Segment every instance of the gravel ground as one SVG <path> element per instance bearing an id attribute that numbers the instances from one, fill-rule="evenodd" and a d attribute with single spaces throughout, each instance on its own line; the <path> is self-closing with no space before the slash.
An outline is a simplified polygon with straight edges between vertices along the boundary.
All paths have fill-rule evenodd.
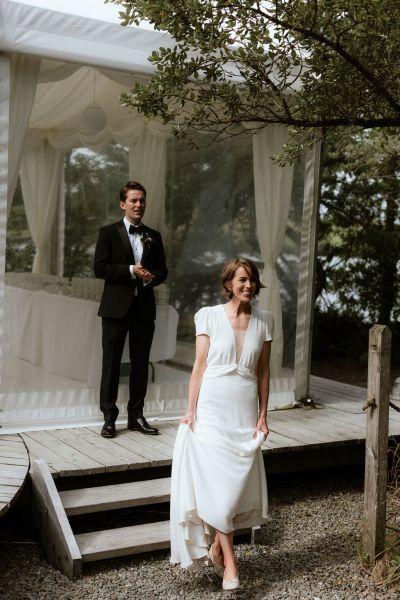
<path id="1" fill-rule="evenodd" d="M 270 520 L 262 529 L 262 544 L 255 546 L 244 544 L 237 546 L 241 581 L 241 589 L 235 592 L 222 592 L 220 581 L 208 566 L 194 573 L 169 565 L 168 553 L 162 552 L 102 562 L 84 566 L 84 574 L 79 580 L 72 582 L 48 565 L 29 525 L 19 514 L 2 518 L 5 525 L 0 536 L 0 598 L 6 600 L 180 600 L 184 599 L 211 600 L 235 598 L 239 600 L 399 600 L 400 590 L 378 588 L 372 584 L 368 573 L 362 569 L 358 556 L 363 498 L 361 477 L 352 473 L 339 474 L 335 473 L 283 477 L 270 479 Z"/>

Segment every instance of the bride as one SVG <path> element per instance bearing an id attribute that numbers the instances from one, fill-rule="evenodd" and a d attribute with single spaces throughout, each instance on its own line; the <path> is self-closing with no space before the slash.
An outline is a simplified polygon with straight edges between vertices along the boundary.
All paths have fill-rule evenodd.
<path id="1" fill-rule="evenodd" d="M 221 276 L 223 291 L 229 301 L 225 304 L 202 308 L 195 314 L 196 336 L 196 356 L 190 381 L 187 411 L 179 427 L 174 449 L 171 486 L 171 563 L 180 563 L 182 567 L 193 567 L 208 559 L 221 579 L 223 589 L 230 590 L 239 588 L 239 572 L 233 548 L 233 532 L 238 529 L 248 528 L 261 524 L 267 517 L 267 487 L 261 447 L 269 432 L 267 422 L 267 405 L 269 390 L 269 362 L 273 324 L 272 314 L 253 307 L 250 303 L 262 286 L 257 268 L 250 259 L 240 258 L 226 263 Z"/>

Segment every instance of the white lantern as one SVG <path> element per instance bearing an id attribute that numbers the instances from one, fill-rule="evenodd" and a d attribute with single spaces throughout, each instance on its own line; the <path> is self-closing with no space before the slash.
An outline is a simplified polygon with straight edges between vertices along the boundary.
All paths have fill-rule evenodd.
<path id="1" fill-rule="evenodd" d="M 99 106 L 95 104 L 91 104 L 86 107 L 83 111 L 80 117 L 80 124 L 84 133 L 95 134 L 101 131 L 105 126 L 107 121 L 107 117 L 103 109 Z"/>

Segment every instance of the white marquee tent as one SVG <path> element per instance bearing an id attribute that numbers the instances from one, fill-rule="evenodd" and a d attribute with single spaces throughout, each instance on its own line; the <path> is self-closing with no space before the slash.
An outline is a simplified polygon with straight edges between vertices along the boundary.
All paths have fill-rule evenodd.
<path id="1" fill-rule="evenodd" d="M 4 321 L 4 280 L 7 218 L 19 174 L 29 228 L 36 248 L 33 272 L 45 274 L 49 272 L 51 259 L 56 253 L 59 273 L 62 273 L 63 219 L 63 155 L 72 148 L 84 146 L 96 151 L 115 141 L 128 146 L 130 175 L 143 182 L 153 200 L 146 214 L 146 223 L 163 231 L 165 215 L 166 146 L 171 131 L 158 122 L 146 122 L 141 116 L 132 114 L 118 102 L 120 93 L 137 81 L 145 81 L 153 70 L 147 59 L 153 49 L 171 42 L 168 36 L 144 26 L 124 28 L 118 24 L 116 5 L 102 5 L 101 0 L 88 0 L 67 5 L 60 0 L 0 0 L 0 348 L 9 333 L 10 323 Z M 261 305 L 272 311 L 275 318 L 275 331 L 273 365 L 278 391 L 283 342 L 281 304 L 276 262 L 283 242 L 292 190 L 293 168 L 289 165 L 283 168 L 273 165 L 269 157 L 280 148 L 286 137 L 285 127 L 273 126 L 253 138 L 253 156 L 257 230 L 264 267 L 263 279 L 267 286 L 260 299 Z M 289 386 L 289 396 L 303 397 L 308 387 L 313 271 L 317 201 L 319 153 L 317 147 L 306 156 L 296 347 L 295 379 Z M 15 430 L 45 422 L 91 417 L 97 412 L 97 388 L 89 383 L 86 389 L 30 394 L 28 403 L 26 394 L 0 393 L 4 427 L 13 425 Z M 158 388 L 152 411 L 169 410 L 161 396 L 163 391 Z M 82 114 L 89 105 L 95 105 L 91 122 L 83 123 Z M 17 319 L 24 337 L 24 319 L 15 315 L 12 327 Z M 53 233 L 56 228 L 59 234 L 56 248 Z M 182 393 L 172 388 L 172 396 Z"/>

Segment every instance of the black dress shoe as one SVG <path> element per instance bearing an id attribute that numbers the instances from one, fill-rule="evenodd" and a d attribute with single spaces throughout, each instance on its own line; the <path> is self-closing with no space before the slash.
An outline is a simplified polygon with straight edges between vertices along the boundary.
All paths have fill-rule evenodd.
<path id="1" fill-rule="evenodd" d="M 158 429 L 151 427 L 144 417 L 139 417 L 139 418 L 128 421 L 128 430 L 139 431 L 145 434 L 154 435 L 158 435 L 159 433 Z"/>
<path id="2" fill-rule="evenodd" d="M 105 438 L 114 438 L 116 435 L 115 424 L 111 422 L 105 422 L 102 428 L 101 432 L 101 436 Z"/>

